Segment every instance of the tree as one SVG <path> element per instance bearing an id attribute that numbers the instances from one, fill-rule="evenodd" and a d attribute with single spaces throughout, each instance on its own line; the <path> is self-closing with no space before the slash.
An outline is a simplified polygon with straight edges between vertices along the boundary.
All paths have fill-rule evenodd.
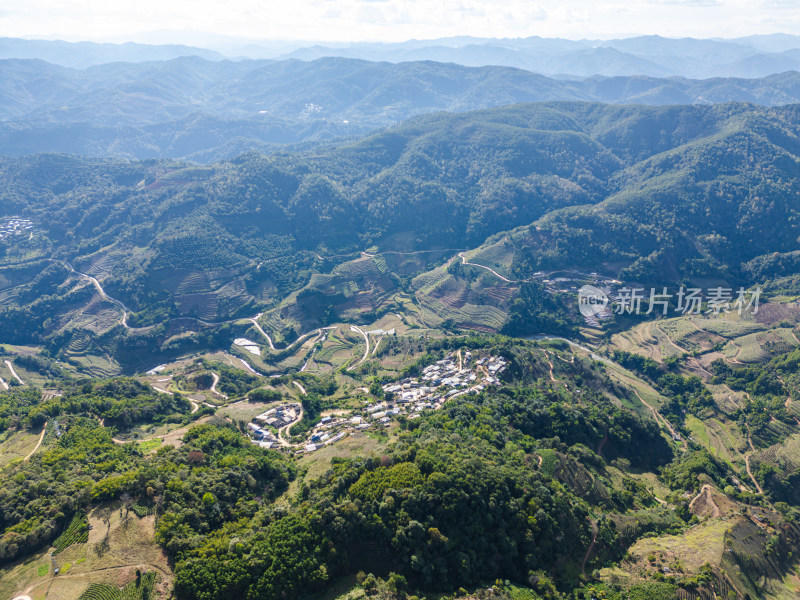
<path id="1" fill-rule="evenodd" d="M 131 496 L 128 492 L 124 492 L 120 497 L 123 506 L 125 510 L 124 520 L 127 521 L 129 514 L 129 512 L 133 504 L 133 500 Z"/>

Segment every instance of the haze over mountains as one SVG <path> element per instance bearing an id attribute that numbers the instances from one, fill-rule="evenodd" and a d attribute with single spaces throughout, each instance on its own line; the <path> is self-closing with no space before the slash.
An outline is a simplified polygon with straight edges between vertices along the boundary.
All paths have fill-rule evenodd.
<path id="1" fill-rule="evenodd" d="M 420 114 L 439 111 L 460 112 L 519 103 L 559 100 L 657 105 L 678 104 L 705 104 L 740 101 L 772 106 L 800 102 L 800 73 L 788 72 L 758 79 L 720 78 L 700 80 L 641 76 L 593 77 L 577 80 L 550 78 L 521 69 L 501 66 L 474 67 L 425 61 L 393 63 L 344 58 L 220 61 L 193 56 L 146 62 L 115 62 L 77 70 L 36 59 L 0 59 L 0 79 L 6 83 L 0 91 L 0 146 L 3 154 L 18 155 L 46 152 L 137 158 L 179 158 L 209 162 L 251 150 L 272 151 L 287 144 L 357 137 Z"/>
<path id="2" fill-rule="evenodd" d="M 209 36 L 204 48 L 178 45 L 71 43 L 56 41 L 0 38 L 0 58 L 37 58 L 64 66 L 80 68 L 116 61 L 137 62 L 170 59 L 183 56 L 198 56 L 212 60 L 233 59 L 279 59 L 296 58 L 307 61 L 331 56 L 394 63 L 428 60 L 456 63 L 467 66 L 511 66 L 546 75 L 582 77 L 593 76 L 645 75 L 655 77 L 681 76 L 691 78 L 732 77 L 759 77 L 800 69 L 800 36 L 775 34 L 728 39 L 681 39 L 647 36 L 608 40 L 573 40 L 537 37 L 510 39 L 459 37 L 430 40 L 413 40 L 397 43 L 366 43 L 334 44 L 307 42 L 244 41 L 236 43 Z"/>
<path id="3" fill-rule="evenodd" d="M 419 60 L 432 60 L 474 66 L 495 65 L 512 66 L 547 75 L 584 77 L 595 75 L 646 75 L 656 77 L 683 76 L 693 78 L 726 77 L 760 77 L 789 70 L 797 70 L 800 66 L 800 37 L 779 35 L 775 36 L 755 36 L 730 40 L 712 39 L 674 39 L 657 36 L 647 36 L 610 40 L 571 40 L 535 37 L 516 39 L 453 38 L 440 40 L 403 42 L 399 44 L 354 44 L 343 47 L 317 46 L 301 48 L 287 54 L 287 58 L 315 59 L 324 56 L 337 56 L 396 62 Z"/>

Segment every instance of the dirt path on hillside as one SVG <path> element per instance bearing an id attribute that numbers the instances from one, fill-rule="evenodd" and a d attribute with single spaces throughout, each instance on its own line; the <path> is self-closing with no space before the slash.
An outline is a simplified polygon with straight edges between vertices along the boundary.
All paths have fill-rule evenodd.
<path id="1" fill-rule="evenodd" d="M 685 450 L 688 448 L 685 440 L 680 437 L 670 423 L 658 412 L 656 408 L 648 404 L 641 396 L 636 388 L 632 388 L 637 397 L 644 406 L 650 410 L 657 423 L 662 423 L 668 430 L 674 439 L 679 438 Z"/>
<path id="2" fill-rule="evenodd" d="M 756 488 L 759 494 L 763 496 L 763 490 L 758 482 L 752 473 L 750 466 L 750 456 L 752 453 L 752 451 L 745 454 L 745 461 L 746 471 Z"/>
<path id="3" fill-rule="evenodd" d="M 364 337 L 365 343 L 365 351 L 363 357 L 356 363 L 350 366 L 347 370 L 351 371 L 357 366 L 365 361 L 369 356 L 370 347 L 369 340 L 367 335 L 362 329 L 355 325 L 351 325 L 349 329 L 353 332 L 356 332 L 360 334 Z"/>
<path id="4" fill-rule="evenodd" d="M 593 520 L 587 516 L 592 528 L 592 540 L 587 550 L 582 562 L 582 573 L 584 577 L 586 576 L 585 569 L 586 564 L 595 546 L 598 532 L 597 523 Z"/>
<path id="5" fill-rule="evenodd" d="M 154 328 L 152 326 L 137 328 L 132 327 L 127 324 L 128 315 L 131 311 L 121 301 L 108 295 L 97 278 L 88 274 L 81 272 L 76 269 L 69 263 L 65 261 L 56 259 L 48 259 L 54 262 L 57 262 L 63 265 L 71 272 L 77 275 L 81 278 L 89 281 L 95 288 L 101 298 L 115 305 L 121 310 L 122 314 L 120 320 L 120 324 L 126 329 L 133 332 L 143 332 Z"/>
<path id="6" fill-rule="evenodd" d="M 507 283 L 524 283 L 524 281 L 511 280 L 498 273 L 493 269 L 489 267 L 475 263 L 472 263 L 467 260 L 462 251 L 457 255 L 462 259 L 462 264 L 467 265 L 473 266 L 484 269 L 490 272 L 498 278 L 503 281 Z"/>
<path id="7" fill-rule="evenodd" d="M 720 518 L 721 512 L 711 493 L 712 487 L 708 484 L 704 484 L 701 488 L 700 493 L 690 501 L 689 506 L 690 512 L 699 500 L 704 497 L 707 504 L 712 507 L 713 514 L 713 518 Z"/>
<path id="8" fill-rule="evenodd" d="M 253 324 L 258 331 L 265 337 L 268 343 L 270 350 L 277 350 L 274 346 L 271 338 L 264 330 L 258 322 L 257 319 L 261 317 L 263 313 L 259 313 L 253 317 L 249 319 Z"/>
<path id="9" fill-rule="evenodd" d="M 547 360 L 549 367 L 549 376 L 551 381 L 556 385 L 560 383 L 564 385 L 565 389 L 567 387 L 566 383 L 559 379 L 555 378 L 554 373 L 554 365 L 550 358 L 550 355 L 548 351 L 545 351 L 545 355 L 547 356 Z"/>
<path id="10" fill-rule="evenodd" d="M 167 433 L 154 436 L 149 438 L 139 439 L 124 440 L 117 438 L 112 438 L 112 440 L 115 444 L 122 445 L 129 443 L 138 443 L 149 442 L 158 439 L 166 441 L 170 438 L 175 438 L 175 441 L 179 441 L 191 426 L 202 424 L 208 421 L 210 417 L 205 416 L 192 423 Z"/>
<path id="11" fill-rule="evenodd" d="M 10 361 L 10 360 L 5 359 L 5 363 L 9 369 L 13 377 L 18 381 L 20 385 L 25 385 L 24 381 L 21 379 L 15 370 L 13 365 Z"/>
<path id="12" fill-rule="evenodd" d="M 28 461 L 37 450 L 38 450 L 42 443 L 45 436 L 47 426 L 48 422 L 45 422 L 42 428 L 41 435 L 40 433 L 39 439 L 36 445 L 30 453 L 25 457 L 24 456 L 23 462 Z"/>
<path id="13" fill-rule="evenodd" d="M 229 398 L 217 390 L 216 387 L 220 379 L 218 374 L 211 372 L 212 377 L 213 381 L 210 391 L 214 394 L 226 400 Z"/>

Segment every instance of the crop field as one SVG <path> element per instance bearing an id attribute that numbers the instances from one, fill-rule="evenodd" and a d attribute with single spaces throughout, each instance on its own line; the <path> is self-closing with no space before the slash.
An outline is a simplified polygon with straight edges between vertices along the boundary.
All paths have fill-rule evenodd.
<path id="1" fill-rule="evenodd" d="M 795 469 L 800 468 L 800 434 L 795 434 L 785 441 L 782 447 L 777 452 L 777 459 L 785 461 Z"/>
<path id="2" fill-rule="evenodd" d="M 489 246 L 485 246 L 473 253 L 465 253 L 469 262 L 488 266 L 507 278 L 511 278 L 511 268 L 514 255 L 514 246 L 506 239 Z"/>
<path id="3" fill-rule="evenodd" d="M 218 305 L 217 296 L 212 293 L 195 293 L 175 297 L 179 312 L 184 315 L 196 315 L 199 319 L 210 320 L 214 319 L 218 311 Z"/>
<path id="4" fill-rule="evenodd" d="M 118 325 L 122 316 L 120 310 L 111 303 L 96 299 L 91 302 L 80 311 L 80 314 L 74 313 L 70 325 L 88 330 L 97 334 L 101 334 Z"/>
<path id="5" fill-rule="evenodd" d="M 651 386 L 631 372 L 616 364 L 604 364 L 607 373 L 612 379 L 637 392 L 641 399 L 645 401 L 648 406 L 658 409 L 666 399 L 662 396 Z M 620 403 L 632 410 L 638 413 L 644 418 L 654 418 L 650 409 L 644 406 L 639 398 L 634 394 L 633 398 L 620 398 Z"/>
<path id="6" fill-rule="evenodd" d="M 332 458 L 346 458 L 357 456 L 365 458 L 370 457 L 379 457 L 388 445 L 388 440 L 381 440 L 374 436 L 370 436 L 363 432 L 353 432 L 344 439 L 334 444 L 326 446 L 315 452 L 303 455 L 300 461 L 300 466 L 308 469 L 304 479 L 311 481 L 322 476 L 330 467 Z"/>
<path id="7" fill-rule="evenodd" d="M 487 285 L 483 274 L 476 274 L 476 279 L 458 279 L 443 271 L 438 275 L 433 275 L 436 271 L 429 273 L 414 280 L 414 284 L 419 290 L 418 297 L 422 305 L 427 312 L 424 318 L 427 324 L 437 326 L 448 319 L 456 325 L 468 329 L 487 332 L 494 332 L 501 329 L 507 317 L 507 307 L 516 288 L 504 286 Z M 428 312 L 433 317 L 429 321 Z"/>
<path id="8" fill-rule="evenodd" d="M 674 341 L 680 345 L 681 340 L 697 330 L 696 328 L 688 318 L 681 317 L 677 318 L 666 319 L 659 322 L 661 329 Z"/>
<path id="9" fill-rule="evenodd" d="M 13 598 L 24 590 L 35 600 L 77 600 L 94 584 L 103 584 L 118 590 L 136 582 L 136 568 L 155 577 L 155 586 L 151 598 L 163 597 L 172 580 L 172 574 L 165 554 L 154 542 L 154 516 L 139 518 L 132 511 L 127 520 L 120 517 L 118 508 L 112 504 L 108 524 L 94 511 L 87 517 L 93 528 L 89 533 L 88 542 L 70 545 L 54 558 L 55 565 L 62 572 L 54 577 L 48 550 L 44 550 L 24 560 L 9 564 L 0 570 L 0 597 Z M 112 596 L 123 600 L 138 600 L 129 587 L 125 595 Z"/>
<path id="10" fill-rule="evenodd" d="M 674 570 L 677 562 L 687 574 L 696 574 L 705 563 L 718 564 L 723 556 L 725 536 L 732 526 L 730 521 L 722 519 L 710 519 L 689 529 L 681 535 L 666 535 L 658 537 L 640 539 L 629 550 L 636 569 L 645 572 L 662 566 L 671 566 Z M 656 557 L 651 565 L 650 556 Z"/>
<path id="11" fill-rule="evenodd" d="M 314 358 L 317 362 L 332 365 L 340 365 L 352 360 L 355 355 L 354 350 L 356 341 L 340 334 L 340 330 L 336 330 L 330 334 L 323 345 L 322 349 L 317 352 Z M 363 338 L 361 346 L 363 351 Z"/>
<path id="12" fill-rule="evenodd" d="M 552 477 L 560 463 L 558 456 L 554 450 L 550 449 L 538 449 L 537 453 L 542 459 L 540 469 L 543 474 L 547 477 Z"/>
<path id="13" fill-rule="evenodd" d="M 28 455 L 35 447 L 38 441 L 40 435 L 26 431 L 7 430 L 0 434 L 0 468 L 22 459 Z"/>
<path id="14" fill-rule="evenodd" d="M 148 440 L 139 442 L 139 449 L 145 454 L 147 454 L 156 451 L 163 443 L 163 439 L 159 438 Z"/>
<path id="15" fill-rule="evenodd" d="M 80 356 L 70 357 L 70 361 L 77 366 L 80 371 L 95 377 L 105 378 L 115 376 L 121 374 L 121 369 L 118 364 L 105 357 L 101 356 L 88 355 L 86 356 Z"/>
<path id="16" fill-rule="evenodd" d="M 88 541 L 89 525 L 85 514 L 78 513 L 73 518 L 66 530 L 57 538 L 53 544 L 54 548 L 53 555 L 56 555 L 62 552 L 72 545 L 85 543 Z"/>
<path id="17" fill-rule="evenodd" d="M 725 338 L 713 332 L 703 329 L 703 323 L 708 321 L 695 317 L 681 317 L 677 318 L 659 321 L 659 327 L 670 339 L 673 343 L 689 352 L 705 352 L 711 350 L 717 345 L 725 342 Z"/>
<path id="18" fill-rule="evenodd" d="M 481 304 L 465 304 L 461 309 L 457 320 L 463 327 L 477 331 L 490 332 L 495 332 L 501 329 L 507 317 L 507 313 L 497 308 Z"/>
<path id="19" fill-rule="evenodd" d="M 760 462 L 775 466 L 787 472 L 797 471 L 800 467 L 800 434 L 794 434 L 789 436 L 782 444 L 775 444 L 754 454 L 753 458 L 755 462 Z"/>
<path id="20" fill-rule="evenodd" d="M 426 294 L 441 283 L 448 279 L 452 279 L 452 277 L 443 266 L 441 267 L 422 274 L 416 277 L 412 281 L 413 288 L 421 293 Z"/>
<path id="21" fill-rule="evenodd" d="M 770 359 L 773 355 L 789 351 L 799 345 L 791 330 L 787 328 L 779 328 L 745 335 L 731 340 L 723 349 L 727 358 L 745 363 L 763 362 Z"/>
<path id="22" fill-rule="evenodd" d="M 86 591 L 80 596 L 78 600 L 148 600 L 155 584 L 156 572 L 153 571 L 142 574 L 139 586 L 135 581 L 128 584 L 121 589 L 107 584 L 98 584 L 92 583 Z"/>
<path id="23" fill-rule="evenodd" d="M 692 435 L 692 439 L 707 449 L 716 456 L 730 463 L 743 460 L 742 452 L 747 442 L 727 425 L 716 419 L 710 419 L 704 422 L 691 415 L 687 415 L 685 423 Z"/>
<path id="24" fill-rule="evenodd" d="M 330 274 L 348 280 L 361 277 L 370 276 L 379 276 L 382 272 L 373 258 L 366 257 L 351 261 L 342 263 L 334 268 Z M 382 265 L 386 265 L 385 260 Z"/>
<path id="25" fill-rule="evenodd" d="M 699 328 L 729 339 L 740 337 L 761 331 L 765 329 L 764 325 L 750 321 L 739 320 L 735 317 L 738 315 L 729 314 L 712 318 L 694 318 L 693 320 Z"/>
<path id="26" fill-rule="evenodd" d="M 170 444 L 177 447 L 181 445 L 183 437 L 190 427 L 196 424 L 200 424 L 208 421 L 210 417 L 204 416 L 187 425 L 183 425 L 174 423 L 160 425 L 152 424 L 144 425 L 132 428 L 131 431 L 124 434 L 118 433 L 116 438 L 126 442 L 135 442 L 139 443 L 156 438 L 160 438 L 164 444 Z"/>
<path id="27" fill-rule="evenodd" d="M 676 345 L 665 331 L 660 328 L 660 321 L 642 323 L 627 331 L 612 336 L 611 346 L 617 349 L 642 355 L 660 362 L 669 357 L 683 355 L 686 349 Z"/>
<path id="28" fill-rule="evenodd" d="M 770 302 L 760 305 L 758 313 L 754 316 L 754 320 L 760 324 L 771 325 L 776 325 L 782 322 L 797 323 L 800 318 L 800 306 L 797 301 L 785 302 L 775 301 L 779 299 L 773 298 Z"/>

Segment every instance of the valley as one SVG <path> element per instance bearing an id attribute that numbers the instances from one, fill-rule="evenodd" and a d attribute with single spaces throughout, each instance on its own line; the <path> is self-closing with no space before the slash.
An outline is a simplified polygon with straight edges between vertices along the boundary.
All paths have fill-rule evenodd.
<path id="1" fill-rule="evenodd" d="M 451 114 L 427 114 L 359 139 L 266 156 L 250 153 L 212 164 L 84 158 L 50 154 L 0 158 L 0 206 L 8 218 L 0 246 L 0 591 L 9 598 L 226 600 L 230 598 L 464 598 L 738 600 L 794 598 L 798 592 L 800 428 L 800 297 L 796 275 L 799 122 L 795 108 L 728 104 L 656 107 L 550 102 Z M 663 312 L 624 310 L 625 289 L 670 290 Z M 602 312 L 582 311 L 577 297 L 585 285 L 606 297 Z M 680 306 L 676 288 L 706 291 L 693 312 Z M 760 301 L 738 311 L 734 300 L 739 289 Z M 712 289 L 731 290 L 727 302 L 715 302 Z"/>

